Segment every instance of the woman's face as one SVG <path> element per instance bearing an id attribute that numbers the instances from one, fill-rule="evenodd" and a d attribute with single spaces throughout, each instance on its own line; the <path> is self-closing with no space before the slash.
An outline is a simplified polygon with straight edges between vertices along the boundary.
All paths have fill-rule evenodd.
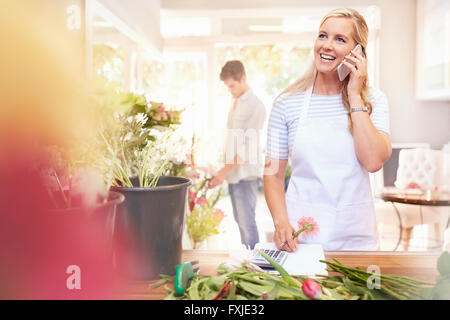
<path id="1" fill-rule="evenodd" d="M 314 60 L 318 72 L 327 73 L 336 72 L 338 66 L 356 45 L 353 35 L 354 33 L 353 25 L 350 19 L 341 17 L 331 17 L 324 22 L 320 28 L 314 47 Z"/>

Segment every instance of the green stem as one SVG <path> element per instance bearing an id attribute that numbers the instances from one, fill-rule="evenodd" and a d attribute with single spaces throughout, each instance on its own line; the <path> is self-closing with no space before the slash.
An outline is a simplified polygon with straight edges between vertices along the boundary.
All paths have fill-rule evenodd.
<path id="1" fill-rule="evenodd" d="M 289 274 L 283 267 L 272 259 L 265 253 L 262 251 L 258 252 L 274 267 L 274 269 L 278 271 L 283 279 L 290 285 L 294 287 L 300 288 L 302 287 L 302 283 L 301 283 L 297 280 L 291 276 Z"/>
<path id="2" fill-rule="evenodd" d="M 56 199 L 55 199 L 52 191 L 48 189 L 47 191 L 50 198 L 55 208 L 58 209 L 59 207 L 57 202 Z"/>
<path id="3" fill-rule="evenodd" d="M 69 207 L 69 203 L 59 179 L 57 174 L 55 170 L 51 169 L 53 174 L 55 178 L 59 189 L 63 198 L 65 205 L 66 209 L 67 208 Z"/>
<path id="4" fill-rule="evenodd" d="M 388 280 L 395 281 L 398 283 L 404 284 L 406 286 L 420 286 L 422 285 L 433 286 L 436 284 L 429 282 L 427 282 L 403 276 L 391 275 L 387 275 L 379 274 L 381 280 L 384 281 Z M 376 275 L 373 273 L 369 273 L 363 270 L 348 267 L 339 262 L 339 261 L 335 259 L 333 259 L 339 263 L 333 263 L 328 261 L 324 261 L 322 260 L 320 261 L 326 263 L 331 266 L 332 265 L 339 268 L 346 270 L 357 272 L 363 274 L 373 276 L 371 275 Z"/>
<path id="5" fill-rule="evenodd" d="M 405 282 L 405 278 L 410 281 L 410 279 L 406 277 L 401 277 L 401 279 L 397 279 L 386 276 L 379 275 L 382 283 L 380 289 L 382 291 L 392 297 L 403 300 L 409 298 L 420 297 L 420 294 L 418 294 L 419 287 L 414 283 L 409 282 Z M 357 280 L 367 282 L 368 276 L 373 276 L 373 273 L 369 273 L 359 269 L 350 268 L 343 265 L 342 264 L 328 263 L 331 268 L 335 271 L 339 272 L 353 279 Z"/>
<path id="6" fill-rule="evenodd" d="M 293 234 L 293 238 L 295 238 L 299 236 L 303 231 L 307 230 L 308 229 L 304 226 L 302 229 L 300 229 Z"/>

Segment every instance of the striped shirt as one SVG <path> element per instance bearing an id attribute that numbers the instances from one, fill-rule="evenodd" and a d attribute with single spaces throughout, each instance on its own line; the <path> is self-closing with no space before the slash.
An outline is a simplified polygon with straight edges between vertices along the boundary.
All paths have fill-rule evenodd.
<path id="1" fill-rule="evenodd" d="M 298 121 L 302 110 L 305 92 L 298 93 L 279 98 L 273 105 L 268 122 L 268 127 L 266 153 L 267 157 L 275 159 L 288 159 L 290 153 L 293 147 L 298 125 Z M 325 119 L 348 114 L 343 104 L 341 94 L 331 95 L 312 94 L 307 119 Z M 372 105 L 373 109 L 370 118 L 376 129 L 390 134 L 389 113 L 389 108 L 386 96 L 378 89 L 372 87 L 369 89 L 368 98 Z"/>

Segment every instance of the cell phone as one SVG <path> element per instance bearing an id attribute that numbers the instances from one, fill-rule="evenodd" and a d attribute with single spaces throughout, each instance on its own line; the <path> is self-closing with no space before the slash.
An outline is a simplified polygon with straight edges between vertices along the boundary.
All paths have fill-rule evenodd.
<path id="1" fill-rule="evenodd" d="M 350 74 L 351 70 L 342 62 L 341 63 L 337 69 L 339 79 L 342 81 Z M 358 43 L 352 51 L 354 51 L 360 54 L 362 54 L 362 46 L 359 44 Z M 348 62 L 354 65 L 355 65 L 355 62 L 349 60 Z"/>

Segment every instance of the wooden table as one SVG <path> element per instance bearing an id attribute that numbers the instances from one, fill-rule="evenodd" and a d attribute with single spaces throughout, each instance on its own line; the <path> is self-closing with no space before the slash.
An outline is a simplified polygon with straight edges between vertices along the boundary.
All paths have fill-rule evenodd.
<path id="1" fill-rule="evenodd" d="M 402 219 L 399 210 L 395 204 L 396 203 L 424 206 L 450 206 L 450 199 L 448 193 L 440 193 L 437 195 L 432 195 L 427 192 L 418 195 L 410 194 L 406 194 L 395 188 L 390 188 L 388 192 L 383 192 L 381 195 L 381 199 L 388 202 L 391 202 L 396 214 L 399 221 L 399 236 L 394 252 L 400 245 L 402 238 L 408 245 L 412 230 L 412 227 L 407 228 L 403 229 Z M 447 229 L 449 227 L 450 217 L 447 222 L 446 227 Z"/>
<path id="2" fill-rule="evenodd" d="M 450 206 L 450 199 L 448 194 L 442 194 L 438 196 L 432 196 L 425 193 L 421 195 L 402 194 L 401 192 L 394 193 L 390 192 L 391 193 L 382 193 L 381 198 L 385 201 L 396 202 L 398 203 L 409 204 L 427 206 Z"/>
<path id="3" fill-rule="evenodd" d="M 345 265 L 351 267 L 357 267 L 366 270 L 370 266 L 374 265 L 379 267 L 382 274 L 390 274 L 406 276 L 421 280 L 434 282 L 438 273 L 436 266 L 437 259 L 439 258 L 440 253 L 412 252 L 399 252 L 375 251 L 373 252 L 342 251 L 338 252 L 325 252 L 325 256 L 326 260 L 337 259 Z M 216 270 L 219 264 L 228 260 L 229 256 L 228 251 L 188 250 L 184 250 L 181 261 L 185 262 L 195 260 L 199 260 L 200 273 L 204 275 L 217 275 Z M 118 298 L 121 299 L 135 299 L 142 300 L 144 299 L 155 300 L 164 299 L 166 292 L 163 286 L 155 289 L 150 287 L 150 284 L 157 282 L 156 281 L 132 281 L 126 284 Z"/>

